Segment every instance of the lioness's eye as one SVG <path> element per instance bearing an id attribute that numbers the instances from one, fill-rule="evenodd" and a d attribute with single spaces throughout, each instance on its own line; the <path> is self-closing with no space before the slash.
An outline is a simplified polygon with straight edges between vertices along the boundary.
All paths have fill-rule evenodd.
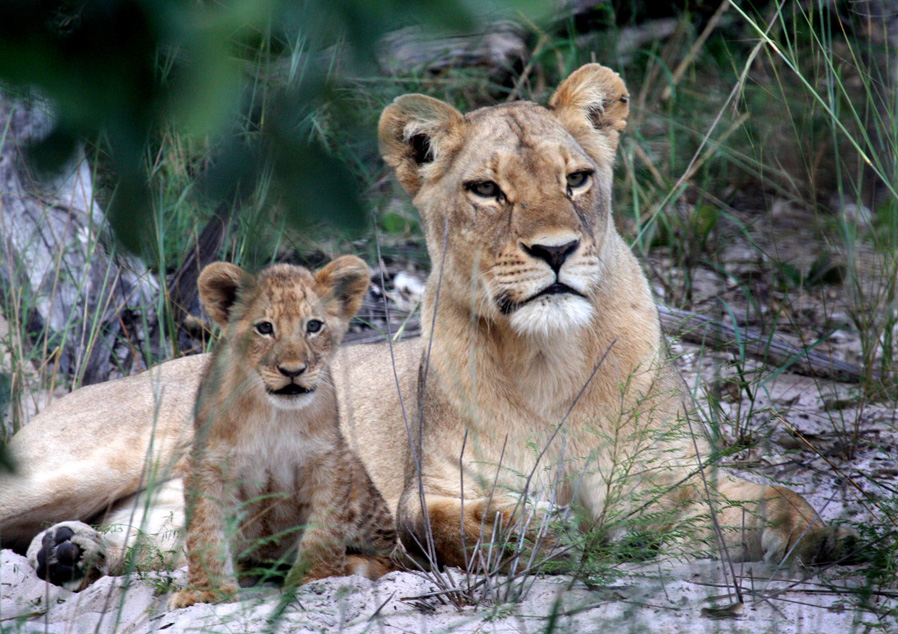
<path id="1" fill-rule="evenodd" d="M 313 334 L 319 332 L 324 325 L 322 321 L 313 319 L 308 322 L 306 326 L 307 332 Z"/>
<path id="2" fill-rule="evenodd" d="M 492 181 L 480 181 L 478 182 L 473 182 L 466 185 L 469 190 L 478 196 L 486 198 L 496 198 L 498 201 L 504 199 L 504 195 L 502 191 L 496 183 Z"/>
<path id="3" fill-rule="evenodd" d="M 261 335 L 268 335 L 272 334 L 274 329 L 272 323 L 268 321 L 261 321 L 255 325 L 256 332 Z"/>
<path id="4" fill-rule="evenodd" d="M 592 172 L 590 171 L 581 171 L 567 175 L 567 184 L 569 191 L 575 189 L 582 187 L 587 183 Z"/>

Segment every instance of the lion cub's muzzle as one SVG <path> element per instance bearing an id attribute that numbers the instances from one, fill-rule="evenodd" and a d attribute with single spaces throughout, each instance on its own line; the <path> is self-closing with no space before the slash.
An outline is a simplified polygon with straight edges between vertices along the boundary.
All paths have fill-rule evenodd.
<path id="1" fill-rule="evenodd" d="M 268 398 L 272 405 L 279 409 L 284 409 L 291 410 L 300 409 L 310 404 L 315 397 L 317 385 L 317 382 L 312 382 L 308 385 L 303 385 L 291 381 L 278 388 L 267 385 L 265 387 Z"/>
<path id="2" fill-rule="evenodd" d="M 307 388 L 296 383 L 290 383 L 279 389 L 273 389 L 269 387 L 266 387 L 266 391 L 270 394 L 282 396 L 291 396 L 311 393 L 315 391 L 315 387 Z"/>
<path id="3" fill-rule="evenodd" d="M 316 389 L 317 383 L 317 376 L 306 375 L 307 365 L 303 364 L 298 366 L 278 365 L 277 370 L 280 379 L 287 380 L 279 387 L 266 381 L 265 386 L 266 392 L 280 401 L 288 403 L 299 400 L 304 395 L 312 394 Z"/>

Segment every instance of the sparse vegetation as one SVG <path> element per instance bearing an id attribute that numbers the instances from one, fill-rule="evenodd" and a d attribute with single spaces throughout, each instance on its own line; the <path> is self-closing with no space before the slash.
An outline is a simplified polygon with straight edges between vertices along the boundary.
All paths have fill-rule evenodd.
<path id="1" fill-rule="evenodd" d="M 531 57 L 500 77 L 485 70 L 447 67 L 434 74 L 421 67 L 391 77 L 356 65 L 341 68 L 342 53 L 259 23 L 226 54 L 242 75 L 242 96 L 227 127 L 198 133 L 168 119 L 154 121 L 139 159 L 123 168 L 110 135 L 88 128 L 88 153 L 102 206 L 115 200 L 123 175 L 133 188 L 136 174 L 145 175 L 150 230 L 143 234 L 141 255 L 159 282 L 162 314 L 167 280 L 190 250 L 218 200 L 229 197 L 241 208 L 219 255 L 249 269 L 277 259 L 301 260 L 350 251 L 422 275 L 428 265 L 418 216 L 386 176 L 373 141 L 377 115 L 394 97 L 407 92 L 425 92 L 468 109 L 519 97 L 542 101 L 561 77 L 592 58 L 621 71 L 632 91 L 632 115 L 619 152 L 614 194 L 616 223 L 642 257 L 659 301 L 759 333 L 858 364 L 865 372 L 856 386 L 794 375 L 789 364 L 770 365 L 748 353 L 739 334 L 726 351 L 673 340 L 673 351 L 717 445 L 714 462 L 804 490 L 827 518 L 839 518 L 858 530 L 865 565 L 857 574 L 772 569 L 769 582 L 729 561 L 725 585 L 707 589 L 715 599 L 734 591 L 746 606 L 834 594 L 843 610 L 858 610 L 857 631 L 892 631 L 898 622 L 895 592 L 898 521 L 898 373 L 898 108 L 895 73 L 897 30 L 848 3 L 771 3 L 679 10 L 664 37 L 650 38 L 632 51 L 622 44 L 627 29 L 650 28 L 634 7 L 592 11 L 586 18 L 528 24 Z M 496 621 L 515 613 L 550 571 L 571 574 L 568 589 L 583 581 L 592 592 L 578 609 L 558 601 L 536 631 L 578 631 L 576 615 L 605 600 L 639 601 L 619 580 L 649 577 L 681 556 L 674 545 L 690 528 L 688 521 L 661 535 L 646 530 L 665 512 L 628 497 L 626 479 L 649 467 L 627 456 L 608 479 L 609 516 L 588 528 L 576 509 L 554 508 L 553 491 L 523 491 L 521 522 L 470 544 L 470 572 L 408 564 L 422 579 L 421 594 L 401 599 L 422 611 L 475 606 Z M 10 324 L 0 347 L 0 408 L 11 407 L 5 434 L 16 430 L 61 387 L 77 384 L 80 377 L 57 374 L 55 347 L 73 331 L 92 333 L 89 315 L 72 315 L 70 328 L 33 344 L 24 320 L 33 301 L 13 285 L 2 288 L 0 312 Z M 366 233 L 328 225 L 346 201 L 331 194 L 359 190 L 373 220 Z M 281 132 L 295 142 L 276 159 L 257 160 Z M 331 620 L 374 630 L 386 597 L 379 597 L 374 616 Z M 230 610 L 223 619 L 259 618 L 264 600 L 247 599 L 245 615 Z M 309 67 L 323 49 L 334 63 L 320 76 Z M 314 85 L 316 100 L 296 98 L 314 74 L 329 81 Z M 149 574 L 150 584 L 163 593 L 172 585 L 172 576 Z M 291 201 L 302 199 L 306 212 L 296 225 Z M 0 630 L 27 631 L 28 624 L 6 623 L 0 613 Z M 316 179 L 326 185 L 313 196 L 301 188 Z M 163 57 L 154 72 L 164 76 L 172 59 Z M 625 608 L 607 618 L 618 625 L 628 616 Z M 251 184 L 235 192 L 227 187 L 242 178 Z M 253 163 L 253 169 L 239 171 L 228 161 Z M 707 554 L 725 558 L 709 540 Z M 0 479 L 6 465 L 0 444 Z M 168 341 L 179 340 L 169 323 Z M 640 22 L 623 19 L 630 9 Z M 290 600 L 307 602 L 302 591 Z"/>

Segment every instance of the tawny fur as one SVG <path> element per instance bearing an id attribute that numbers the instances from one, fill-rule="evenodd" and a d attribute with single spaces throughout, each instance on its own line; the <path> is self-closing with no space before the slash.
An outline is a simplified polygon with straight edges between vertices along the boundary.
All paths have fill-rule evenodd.
<path id="1" fill-rule="evenodd" d="M 422 308 L 423 338 L 394 347 L 401 397 L 395 383 L 391 351 L 387 345 L 343 347 L 331 366 L 339 398 L 341 431 L 400 521 L 406 542 L 414 546 L 429 516 L 441 561 L 464 564 L 460 526 L 467 526 L 466 544 L 497 511 L 511 522 L 513 503 L 502 491 L 520 489 L 540 449 L 587 385 L 535 474 L 535 489 L 549 490 L 561 475 L 555 503 L 580 506 L 588 527 L 601 526 L 609 516 L 623 517 L 652 496 L 696 472 L 709 447 L 695 419 L 683 420 L 690 408 L 682 383 L 664 360 L 658 317 L 641 267 L 614 228 L 611 216 L 611 177 L 618 137 L 626 124 L 628 93 L 617 74 L 593 63 L 574 72 L 558 89 L 546 108 L 524 101 L 461 114 L 452 106 L 420 94 L 401 97 L 384 111 L 379 129 L 382 153 L 422 214 L 432 266 Z M 47 522 L 90 517 L 138 490 L 153 423 L 163 439 L 176 438 L 189 414 L 188 395 L 197 385 L 202 359 L 170 361 L 150 373 L 76 392 L 41 415 L 14 438 L 11 446 L 27 476 L 0 490 L 0 529 L 3 541 L 24 546 Z M 822 561 L 837 555 L 845 532 L 825 526 L 803 498 L 784 488 L 753 484 L 710 468 L 706 473 L 714 507 L 733 553 L 747 559 Z M 699 520 L 699 537 L 711 534 L 703 483 L 696 475 L 656 501 L 666 524 L 684 516 Z M 559 245 L 579 241 L 555 276 L 550 266 L 523 247 Z M 182 444 L 167 441 L 151 448 L 159 463 L 181 466 Z M 422 484 L 427 508 L 421 508 L 407 428 L 422 451 Z M 478 199 L 469 184 L 493 180 L 503 193 L 503 200 Z M 552 281 L 562 282 L 586 298 L 557 294 L 526 301 Z M 583 169 L 594 170 L 587 183 L 568 194 L 566 176 Z M 505 445 L 499 492 L 490 490 Z M 695 426 L 697 453 L 686 424 Z M 463 475 L 465 517 L 460 516 Z"/>
<path id="2" fill-rule="evenodd" d="M 336 369 L 344 414 L 342 424 L 348 439 L 383 438 L 383 443 L 361 442 L 354 446 L 396 515 L 401 537 L 409 550 L 426 543 L 429 522 L 439 562 L 466 565 L 466 547 L 491 534 L 496 514 L 505 527 L 515 521 L 516 498 L 503 492 L 520 492 L 540 450 L 547 446 L 528 493 L 582 510 L 585 527 L 618 533 L 627 528 L 626 516 L 642 509 L 660 518 L 648 527 L 635 516 L 631 524 L 658 531 L 690 519 L 695 540 L 713 536 L 704 486 L 697 474 L 701 459 L 709 457 L 709 446 L 692 408 L 685 386 L 665 358 L 657 312 L 641 267 L 614 228 L 611 216 L 612 169 L 620 131 L 625 128 L 629 96 L 619 75 L 594 63 L 577 70 L 559 87 L 547 108 L 524 101 L 461 114 L 449 105 L 421 95 L 404 95 L 384 110 L 379 128 L 382 153 L 421 214 L 433 267 L 422 302 L 422 341 L 396 346 L 396 356 L 413 451 L 405 443 L 406 430 L 397 399 L 371 406 L 374 395 L 390 391 L 389 357 L 360 347 L 341 350 Z M 832 557 L 839 532 L 826 527 L 803 498 L 786 489 L 755 484 L 706 468 L 713 509 L 736 558 L 779 560 L 788 554 L 807 562 Z M 557 271 L 538 252 L 540 248 L 575 244 Z M 494 182 L 500 195 L 479 196 L 474 184 Z M 538 294 L 558 282 L 575 293 Z M 396 479 L 397 455 L 404 455 L 405 480 Z M 567 179 L 588 172 L 586 183 Z M 414 454 L 420 454 L 421 488 Z M 563 418 L 565 427 L 549 442 Z"/>
<path id="3" fill-rule="evenodd" d="M 348 574 L 347 548 L 369 556 L 366 571 L 373 579 L 387 571 L 396 536 L 391 515 L 358 458 L 350 451 L 339 430 L 337 403 L 328 365 L 368 287 L 368 269 L 360 259 L 346 255 L 314 274 L 291 265 L 274 265 L 253 278 L 232 264 L 217 263 L 205 268 L 199 279 L 200 294 L 208 313 L 224 328 L 224 335 L 203 376 L 197 394 L 194 441 L 185 481 L 189 588 L 174 594 L 169 605 L 178 608 L 232 596 L 238 587 L 233 565 L 293 563 L 285 583 L 291 586 L 330 576 Z"/>

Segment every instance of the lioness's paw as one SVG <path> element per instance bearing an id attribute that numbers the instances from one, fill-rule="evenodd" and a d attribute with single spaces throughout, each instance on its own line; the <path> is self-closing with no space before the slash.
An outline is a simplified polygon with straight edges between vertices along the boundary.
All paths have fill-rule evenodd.
<path id="1" fill-rule="evenodd" d="M 570 512 L 570 507 L 566 505 L 559 505 L 553 502 L 538 497 L 530 496 L 523 496 L 521 493 L 513 491 L 503 492 L 508 501 L 513 503 L 515 508 L 523 510 L 532 508 L 536 514 L 552 517 L 558 517 L 566 515 Z"/>
<path id="2" fill-rule="evenodd" d="M 238 589 L 237 585 L 233 583 L 227 583 L 216 589 L 207 589 L 203 590 L 190 588 L 178 591 L 169 598 L 168 607 L 171 610 L 189 607 L 197 603 L 213 603 L 219 601 L 227 601 L 236 597 Z"/>
<path id="3" fill-rule="evenodd" d="M 837 563 L 847 565 L 861 563 L 864 558 L 860 548 L 859 536 L 853 529 L 839 526 L 825 526 L 804 532 L 796 543 L 795 536 L 780 529 L 769 527 L 762 534 L 762 546 L 764 550 L 764 560 L 770 563 L 778 563 L 784 560 L 810 565 L 823 565 Z"/>
<path id="4" fill-rule="evenodd" d="M 78 521 L 70 521 L 57 524 L 37 535 L 32 541 L 27 552 L 28 559 L 40 578 L 70 590 L 77 591 L 83 589 L 105 573 L 106 545 L 103 536 L 91 526 Z"/>
<path id="5" fill-rule="evenodd" d="M 828 526 L 819 532 L 816 550 L 811 558 L 810 564 L 822 565 L 836 563 L 847 565 L 861 564 L 865 559 L 862 547 L 858 533 L 851 528 L 839 526 Z"/>

